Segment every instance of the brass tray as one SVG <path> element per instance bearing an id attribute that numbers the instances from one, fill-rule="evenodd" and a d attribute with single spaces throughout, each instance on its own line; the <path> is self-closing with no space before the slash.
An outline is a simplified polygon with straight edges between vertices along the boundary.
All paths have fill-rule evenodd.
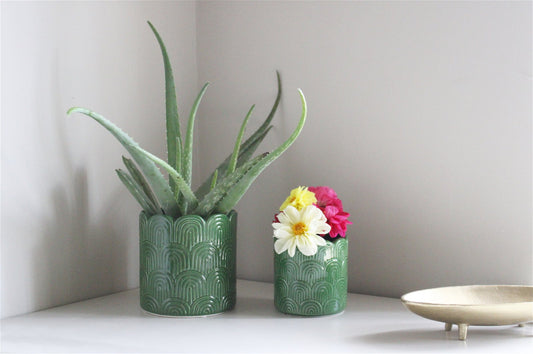
<path id="1" fill-rule="evenodd" d="M 404 305 L 414 313 L 425 318 L 445 323 L 445 330 L 450 331 L 454 323 L 459 327 L 459 340 L 466 340 L 468 325 L 490 326 L 509 325 L 517 324 L 522 326 L 527 322 L 533 320 L 533 286 L 507 285 L 475 285 L 471 286 L 460 286 L 436 288 L 416 291 L 405 294 L 401 298 Z"/>

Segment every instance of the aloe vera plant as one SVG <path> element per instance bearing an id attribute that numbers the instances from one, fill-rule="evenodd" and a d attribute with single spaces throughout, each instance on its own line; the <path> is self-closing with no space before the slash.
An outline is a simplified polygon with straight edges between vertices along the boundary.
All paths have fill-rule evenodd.
<path id="1" fill-rule="evenodd" d="M 261 172 L 291 146 L 299 135 L 305 123 L 307 111 L 306 101 L 302 91 L 298 90 L 300 96 L 302 111 L 297 127 L 286 141 L 271 152 L 252 157 L 258 147 L 272 127 L 271 122 L 278 107 L 282 92 L 280 75 L 277 71 L 278 92 L 275 101 L 269 114 L 259 128 L 247 139 L 243 142 L 244 133 L 255 106 L 251 107 L 245 117 L 237 136 L 233 150 L 196 191 L 191 189 L 192 165 L 192 154 L 195 118 L 200 103 L 209 85 L 204 85 L 197 96 L 189 115 L 185 136 L 182 140 L 172 67 L 163 41 L 154 26 L 148 22 L 159 44 L 164 61 L 166 108 L 166 132 L 168 155 L 167 162 L 140 147 L 131 137 L 110 121 L 96 112 L 80 107 L 74 107 L 68 110 L 68 114 L 80 113 L 92 118 L 109 131 L 124 147 L 134 160 L 122 157 L 127 170 L 117 169 L 117 175 L 148 215 L 163 214 L 175 217 L 191 214 L 206 217 L 214 213 L 229 213 L 235 206 Z M 161 169 L 168 173 L 168 181 L 164 176 Z"/>

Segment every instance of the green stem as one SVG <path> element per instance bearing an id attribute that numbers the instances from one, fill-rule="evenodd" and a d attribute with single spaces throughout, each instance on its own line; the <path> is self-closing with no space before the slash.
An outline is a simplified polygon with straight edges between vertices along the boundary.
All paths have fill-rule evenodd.
<path id="1" fill-rule="evenodd" d="M 252 105 L 245 118 L 242 124 L 240 129 L 235 143 L 233 152 L 227 170 L 226 174 L 230 174 L 234 172 L 237 164 L 237 162 L 239 155 L 239 151 L 244 134 L 247 125 L 250 117 L 256 105 Z"/>

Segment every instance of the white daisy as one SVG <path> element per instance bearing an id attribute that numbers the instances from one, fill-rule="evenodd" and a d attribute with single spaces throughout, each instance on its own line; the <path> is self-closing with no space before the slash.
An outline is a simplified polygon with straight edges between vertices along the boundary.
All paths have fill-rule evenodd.
<path id="1" fill-rule="evenodd" d="M 287 249 L 289 256 L 293 257 L 295 253 L 296 247 L 303 255 L 310 256 L 316 254 L 318 246 L 326 245 L 325 239 L 318 235 L 330 233 L 331 228 L 326 222 L 326 218 L 321 210 L 314 205 L 307 206 L 300 210 L 290 205 L 276 216 L 280 222 L 272 224 L 274 231 L 274 237 L 277 238 L 274 247 L 276 253 L 280 254 Z"/>

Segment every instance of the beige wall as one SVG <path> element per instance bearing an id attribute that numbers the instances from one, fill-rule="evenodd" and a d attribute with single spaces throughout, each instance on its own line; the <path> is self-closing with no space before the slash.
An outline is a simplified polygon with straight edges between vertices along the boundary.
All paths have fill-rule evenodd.
<path id="1" fill-rule="evenodd" d="M 265 115 L 275 94 L 275 68 L 282 72 L 285 91 L 280 115 L 264 149 L 271 149 L 286 138 L 299 119 L 297 88 L 302 88 L 309 103 L 308 122 L 301 136 L 285 156 L 262 175 L 239 205 L 238 270 L 240 278 L 272 280 L 272 216 L 291 188 L 300 185 L 329 185 L 338 191 L 355 224 L 350 227 L 349 290 L 395 297 L 414 289 L 455 284 L 502 283 L 532 283 L 532 177 L 531 2 L 522 2 L 226 2 L 201 2 L 198 9 L 198 64 L 200 81 L 214 82 L 205 101 L 201 151 L 204 175 L 231 149 L 239 124 L 251 103 L 257 103 L 256 125 Z"/>

